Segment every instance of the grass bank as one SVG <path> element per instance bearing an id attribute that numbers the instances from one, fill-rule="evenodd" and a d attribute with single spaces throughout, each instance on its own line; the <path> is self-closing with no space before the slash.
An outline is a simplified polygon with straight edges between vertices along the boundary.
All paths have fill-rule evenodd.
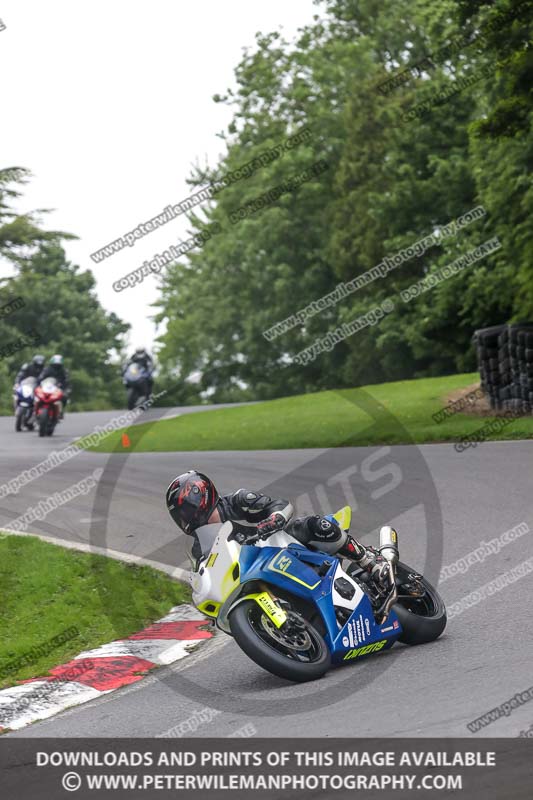
<path id="1" fill-rule="evenodd" d="M 109 435 L 91 449 L 100 452 L 109 452 L 125 447 L 131 451 L 144 452 L 304 448 L 323 448 L 339 446 L 457 441 L 461 437 L 474 432 L 493 418 L 477 416 L 471 413 L 458 413 L 437 424 L 432 417 L 448 402 L 449 395 L 476 382 L 478 378 L 476 372 L 444 377 L 386 383 L 348 390 L 330 391 L 296 396 L 245 406 L 201 412 L 161 421 L 136 425 Z M 533 437 L 533 416 L 512 421 L 500 433 L 487 437 L 498 439 Z M 123 433 L 129 438 L 124 444 Z"/>
<path id="2" fill-rule="evenodd" d="M 80 652 L 131 634 L 166 614 L 172 606 L 190 601 L 189 588 L 171 580 L 164 574 L 145 566 L 130 565 L 100 556 L 68 550 L 42 541 L 37 538 L 0 534 L 0 583 L 2 595 L 0 605 L 0 688 L 15 684 L 19 680 L 46 675 L 49 669 L 68 660 Z M 17 660 L 24 656 L 29 663 L 14 669 Z M 40 648 L 41 656 L 34 648 Z"/>

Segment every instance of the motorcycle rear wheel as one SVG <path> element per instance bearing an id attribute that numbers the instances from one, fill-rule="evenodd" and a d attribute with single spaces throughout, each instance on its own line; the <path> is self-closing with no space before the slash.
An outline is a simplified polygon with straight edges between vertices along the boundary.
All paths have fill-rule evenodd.
<path id="1" fill-rule="evenodd" d="M 447 625 L 447 617 L 444 602 L 437 591 L 422 575 L 418 582 L 424 590 L 423 596 L 417 597 L 402 593 L 402 583 L 405 588 L 409 584 L 408 575 L 417 572 L 405 564 L 399 562 L 396 568 L 396 575 L 399 595 L 398 600 L 393 607 L 403 628 L 399 641 L 409 645 L 418 645 L 433 641 L 441 635 Z"/>
<path id="2" fill-rule="evenodd" d="M 295 682 L 304 682 L 318 679 L 327 672 L 331 664 L 331 657 L 325 641 L 317 630 L 300 615 L 290 611 L 299 627 L 295 634 L 293 628 L 277 629 L 254 600 L 245 600 L 234 608 L 229 615 L 229 623 L 232 635 L 239 646 L 259 666 L 277 676 Z"/>

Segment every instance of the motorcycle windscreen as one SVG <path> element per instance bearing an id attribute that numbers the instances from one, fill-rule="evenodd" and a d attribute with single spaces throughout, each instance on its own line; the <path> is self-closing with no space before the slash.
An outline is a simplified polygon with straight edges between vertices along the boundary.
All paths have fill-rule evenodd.
<path id="1" fill-rule="evenodd" d="M 125 372 L 124 379 L 128 381 L 134 382 L 138 380 L 142 377 L 142 372 L 138 364 L 133 363 L 129 365 Z"/>
<path id="2" fill-rule="evenodd" d="M 27 399 L 32 398 L 34 392 L 35 384 L 35 379 L 32 379 L 31 378 L 32 383 L 26 383 L 29 379 L 25 379 L 21 384 L 20 390 L 23 397 Z"/>
<path id="3" fill-rule="evenodd" d="M 56 382 L 53 378 L 49 377 L 42 381 L 41 386 L 44 392 L 51 394 L 58 390 L 58 387 Z"/>
<path id="4" fill-rule="evenodd" d="M 203 555 L 207 555 L 211 550 L 217 536 L 220 531 L 221 527 L 220 523 L 211 524 L 202 526 L 196 529 L 196 534 L 198 538 Z"/>

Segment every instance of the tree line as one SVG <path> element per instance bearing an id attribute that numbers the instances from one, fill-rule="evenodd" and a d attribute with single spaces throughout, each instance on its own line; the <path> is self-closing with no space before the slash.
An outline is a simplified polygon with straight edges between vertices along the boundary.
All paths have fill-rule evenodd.
<path id="1" fill-rule="evenodd" d="M 162 366 L 183 382 L 193 376 L 197 388 L 218 400 L 252 399 L 476 369 L 471 337 L 476 327 L 533 317 L 533 241 L 531 219 L 532 96 L 531 1 L 322 0 L 312 24 L 302 28 L 294 41 L 286 41 L 279 32 L 258 35 L 254 49 L 246 52 L 236 70 L 237 88 L 213 99 L 234 109 L 232 123 L 221 136 L 226 150 L 214 166 L 193 168 L 191 186 L 206 186 L 256 159 L 268 148 L 278 148 L 280 155 L 260 169 L 244 171 L 190 218 L 192 233 L 217 222 L 220 231 L 201 248 L 162 274 L 157 319 L 167 322 L 159 356 Z M 293 357 L 334 331 L 350 325 L 391 299 L 395 309 L 301 365 Z M 471 253 L 489 240 L 502 245 L 406 304 L 401 302 L 401 292 Z M 332 294 L 402 253 L 412 253 L 400 265 L 331 303 Z M 290 150 L 282 144 L 303 129 L 311 134 Z"/>
<path id="2" fill-rule="evenodd" d="M 189 213 L 191 237 L 209 228 L 216 231 L 203 245 L 161 271 L 154 317 L 166 330 L 158 339 L 159 390 L 169 390 L 161 403 L 256 399 L 476 369 L 471 337 L 475 329 L 497 323 L 533 319 L 532 128 L 533 54 L 530 46 L 533 0 L 317 0 L 317 15 L 290 42 L 279 32 L 261 33 L 235 69 L 236 87 L 212 98 L 233 108 L 232 122 L 220 136 L 224 152 L 213 166 L 195 165 L 188 180 L 191 187 L 217 186 L 206 202 Z M 123 406 L 124 397 L 116 362 L 128 325 L 98 304 L 93 275 L 68 262 L 61 244 L 67 233 L 43 230 L 31 214 L 16 215 L 10 208 L 28 174 L 23 169 L 0 170 L 0 253 L 15 265 L 16 277 L 0 282 L 0 333 L 6 346 L 32 331 L 42 337 L 41 350 L 62 352 L 72 372 L 74 401 L 80 407 Z M 0 358 L 0 388 L 3 403 L 18 365 L 34 347 Z M 324 341 L 332 342 L 311 359 L 294 359 Z M 6 315 L 1 308 L 19 296 L 25 305 Z M 403 303 L 414 285 L 425 289 Z M 332 332 L 356 330 L 345 338 Z"/>

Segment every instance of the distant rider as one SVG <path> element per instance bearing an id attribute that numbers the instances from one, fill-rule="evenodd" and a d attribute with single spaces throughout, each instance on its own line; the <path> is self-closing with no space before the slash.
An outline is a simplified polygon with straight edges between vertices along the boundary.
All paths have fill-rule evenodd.
<path id="1" fill-rule="evenodd" d="M 176 477 L 167 489 L 166 496 L 167 509 L 176 524 L 187 534 L 193 537 L 192 555 L 196 562 L 203 556 L 196 530 L 204 525 L 232 521 L 237 532 L 236 540 L 244 544 L 248 535 L 255 533 L 268 534 L 284 530 L 308 548 L 353 560 L 361 569 L 365 570 L 380 589 L 387 590 L 391 587 L 389 563 L 375 549 L 366 547 L 340 528 L 336 523 L 319 515 L 301 517 L 293 519 L 293 505 L 284 499 L 274 499 L 253 490 L 240 489 L 230 495 L 220 496 L 212 480 L 202 473 L 191 470 Z"/>
<path id="2" fill-rule="evenodd" d="M 15 382 L 16 385 L 26 378 L 31 377 L 38 379 L 43 369 L 45 362 L 45 356 L 37 354 L 33 356 L 32 361 L 23 363 L 16 377 Z"/>
<path id="3" fill-rule="evenodd" d="M 39 377 L 39 383 L 41 383 L 47 378 L 53 378 L 57 384 L 63 391 L 63 395 L 62 408 L 60 418 L 63 419 L 64 414 L 64 410 L 67 404 L 70 393 L 70 385 L 69 374 L 64 365 L 63 356 L 59 354 L 56 354 L 51 357 L 48 365 L 41 373 Z"/>
<path id="4" fill-rule="evenodd" d="M 138 347 L 128 361 L 127 361 L 122 370 L 122 374 L 124 375 L 129 366 L 134 363 L 139 365 L 142 368 L 146 370 L 148 374 L 147 381 L 147 387 L 148 395 L 152 395 L 153 383 L 153 379 L 152 375 L 154 368 L 154 363 L 152 358 L 144 347 Z"/>
<path id="5" fill-rule="evenodd" d="M 15 382 L 13 387 L 13 391 L 16 392 L 21 382 L 25 379 L 33 376 L 37 382 L 45 363 L 45 357 L 39 354 L 33 356 L 32 361 L 23 363 L 16 377 Z M 14 404 L 16 409 L 16 396 L 14 396 Z"/>

